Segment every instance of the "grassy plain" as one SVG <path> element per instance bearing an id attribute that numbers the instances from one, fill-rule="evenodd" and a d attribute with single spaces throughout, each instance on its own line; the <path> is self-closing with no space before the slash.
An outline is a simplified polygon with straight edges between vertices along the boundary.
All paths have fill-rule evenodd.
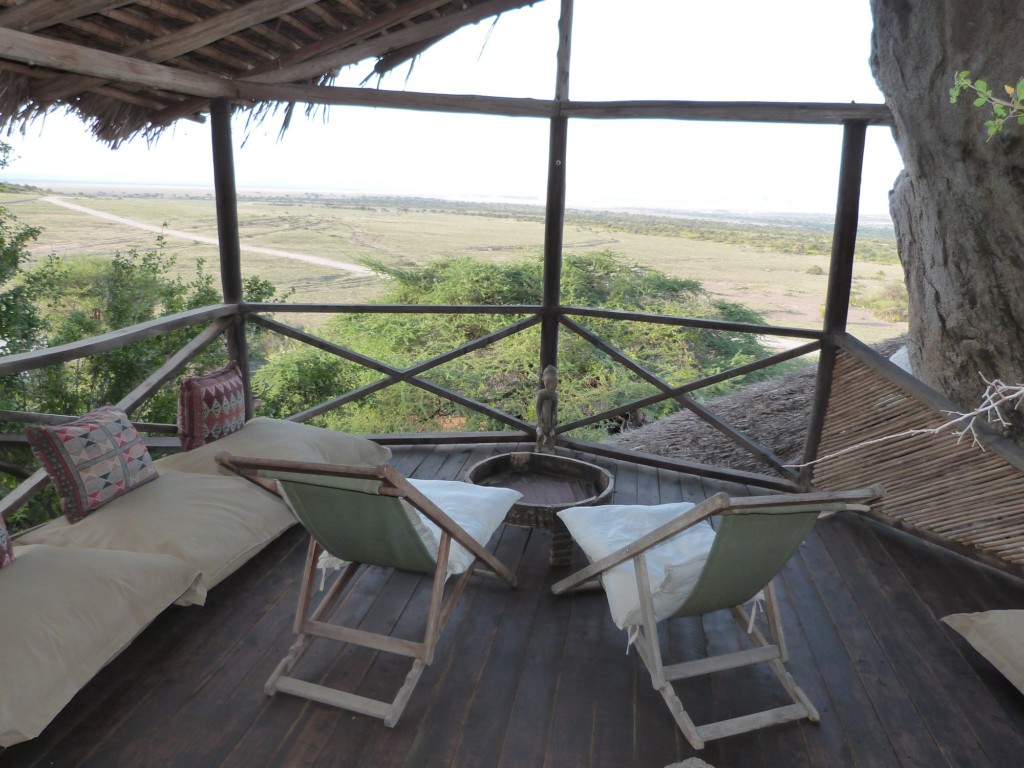
<path id="1" fill-rule="evenodd" d="M 544 233 L 540 210 L 517 206 L 502 207 L 397 198 L 371 199 L 241 192 L 238 211 L 245 274 L 270 280 L 282 291 L 293 291 L 292 302 L 372 303 L 383 285 L 379 277 L 244 250 L 248 247 L 268 248 L 355 264 L 369 257 L 397 267 L 423 264 L 444 254 L 468 254 L 493 263 L 542 252 Z M 603 223 L 601 217 L 582 212 L 565 226 L 564 246 L 567 251 L 611 250 L 634 262 L 654 267 L 671 275 L 698 280 L 712 293 L 759 311 L 773 324 L 806 328 L 820 327 L 827 284 L 828 256 L 814 253 L 784 253 L 751 243 L 738 244 L 653 232 L 649 226 L 626 227 Z M 157 193 L 115 189 L 73 192 L 56 188 L 45 192 L 29 191 L 0 194 L 0 202 L 24 223 L 41 228 L 42 234 L 32 249 L 33 260 L 56 254 L 68 259 L 86 255 L 106 257 L 135 248 L 143 252 L 154 245 L 157 235 L 133 226 L 62 207 L 46 200 L 51 195 L 101 213 L 182 234 L 167 236 L 167 251 L 177 257 L 177 267 L 184 276 L 194 274 L 196 260 L 205 259 L 207 272 L 217 272 L 217 247 L 193 238 L 216 238 L 216 210 L 212 194 L 202 191 Z M 899 264 L 858 262 L 855 267 L 854 295 L 870 295 L 903 283 Z M 850 315 L 849 330 L 868 343 L 905 333 L 906 323 L 880 321 L 865 310 L 853 308 Z M 809 234 L 830 234 L 830 224 L 807 224 Z M 765 228 L 761 220 L 749 222 L 749 229 Z"/>

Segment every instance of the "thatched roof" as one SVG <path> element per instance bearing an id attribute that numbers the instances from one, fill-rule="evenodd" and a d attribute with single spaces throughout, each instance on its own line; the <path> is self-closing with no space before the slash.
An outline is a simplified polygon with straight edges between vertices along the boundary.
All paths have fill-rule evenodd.
<path id="1" fill-rule="evenodd" d="M 233 103 L 262 108 L 279 103 L 344 103 L 344 94 L 315 97 L 312 92 L 332 83 L 340 68 L 374 58 L 379 74 L 411 58 L 459 28 L 539 0 L 139 0 L 0 0 L 0 127 L 9 130 L 52 110 L 66 109 L 84 118 L 97 138 L 114 146 L 137 135 L 152 137 L 179 118 L 202 120 L 213 98 L 229 98 Z"/>

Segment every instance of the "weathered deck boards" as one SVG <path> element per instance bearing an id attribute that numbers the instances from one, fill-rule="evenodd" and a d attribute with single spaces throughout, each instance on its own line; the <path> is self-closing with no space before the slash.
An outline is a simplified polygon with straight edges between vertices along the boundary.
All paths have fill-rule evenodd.
<path id="1" fill-rule="evenodd" d="M 261 685 L 291 641 L 292 610 L 306 545 L 301 531 L 294 529 L 211 593 L 207 606 L 169 609 L 79 694 L 40 738 L 0 753 L 0 767 L 241 766 L 440 766 L 522 768 L 665 766 L 696 754 L 683 740 L 636 657 L 625 655 L 625 635 L 612 624 L 600 593 L 554 598 L 548 586 L 567 571 L 549 569 L 547 532 L 506 526 L 493 543 L 502 559 L 518 567 L 519 587 L 513 591 L 488 581 L 469 587 L 398 727 L 284 695 L 264 697 Z M 957 766 L 1018 768 L 1024 760 L 1024 697 L 937 619 L 947 613 L 1024 606 L 1024 583 L 872 522 L 841 516 L 821 521 L 783 574 L 780 593 L 791 650 L 791 670 L 823 714 L 820 724 L 791 724 L 711 743 L 698 755 L 716 768 L 794 766 Z M 372 628 L 411 633 L 422 616 L 428 587 L 421 579 L 376 568 L 360 577 L 366 588 L 340 608 Z M 320 643 L 303 664 L 330 683 L 355 685 L 369 695 L 398 685 L 406 667 L 370 652 Z M 679 689 L 697 720 L 736 714 L 776 688 L 750 668 L 693 681 Z M 615 503 L 658 503 L 701 497 L 721 489 L 723 484 L 656 469 L 597 460 L 617 474 Z M 514 445 L 399 448 L 393 463 L 415 477 L 453 478 L 493 451 L 514 450 Z M 739 632 L 725 615 L 677 622 L 663 630 L 673 652 L 683 656 L 736 646 Z"/>

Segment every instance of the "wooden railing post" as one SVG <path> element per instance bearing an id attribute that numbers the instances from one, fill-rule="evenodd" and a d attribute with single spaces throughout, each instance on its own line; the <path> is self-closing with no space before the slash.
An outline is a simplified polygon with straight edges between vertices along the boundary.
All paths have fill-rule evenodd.
<path id="1" fill-rule="evenodd" d="M 231 104 L 225 97 L 211 101 L 211 126 L 215 191 L 222 291 L 225 303 L 239 305 L 243 300 L 243 283 L 241 271 L 240 247 L 231 127 Z M 245 388 L 246 419 L 252 418 L 253 412 L 248 355 L 243 314 L 238 312 L 226 335 L 230 357 L 238 362 Z"/>
<path id="2" fill-rule="evenodd" d="M 823 326 L 824 336 L 820 353 L 814 398 L 803 459 L 804 466 L 801 471 L 801 485 L 810 486 L 814 466 L 805 466 L 816 458 L 831 391 L 836 355 L 836 336 L 845 333 L 852 286 L 854 257 L 859 216 L 859 206 L 867 121 L 856 120 L 845 123 L 827 295 Z"/>
<path id="3" fill-rule="evenodd" d="M 547 365 L 558 365 L 559 310 L 561 299 L 560 285 L 561 281 L 563 233 L 565 206 L 566 154 L 567 145 L 568 117 L 557 115 L 551 118 L 549 149 L 545 225 L 541 340 L 538 379 Z M 555 100 L 560 104 L 568 100 L 569 69 L 573 0 L 563 0 L 559 25 L 559 40 Z"/>

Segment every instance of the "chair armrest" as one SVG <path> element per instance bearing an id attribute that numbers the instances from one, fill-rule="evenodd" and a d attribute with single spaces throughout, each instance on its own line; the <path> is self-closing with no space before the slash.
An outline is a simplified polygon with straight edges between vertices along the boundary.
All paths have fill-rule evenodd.
<path id="1" fill-rule="evenodd" d="M 231 453 L 225 450 L 217 452 L 214 457 L 216 462 L 230 471 L 278 497 L 283 497 L 280 488 L 276 480 L 261 477 L 253 473 L 247 472 L 244 467 L 240 466 L 233 461 L 233 457 Z"/>

